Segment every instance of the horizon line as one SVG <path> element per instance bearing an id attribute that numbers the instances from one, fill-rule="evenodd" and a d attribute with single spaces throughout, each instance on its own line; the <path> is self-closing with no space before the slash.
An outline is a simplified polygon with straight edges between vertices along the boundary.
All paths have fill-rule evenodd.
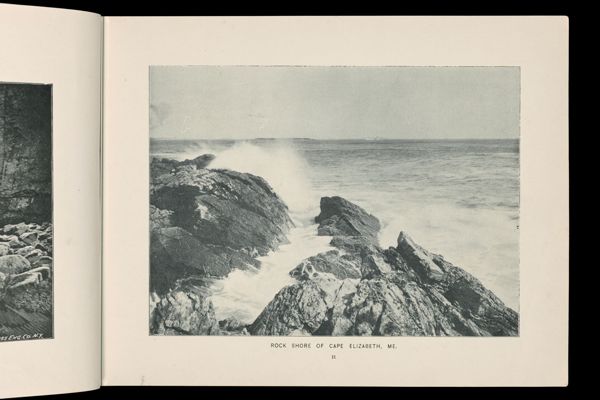
<path id="1" fill-rule="evenodd" d="M 425 141 L 446 140 L 450 141 L 471 140 L 520 140 L 520 136 L 518 137 L 486 138 L 460 137 L 461 138 L 394 138 L 372 137 L 341 138 L 337 137 L 336 138 L 328 137 L 321 138 L 299 137 L 264 137 L 242 138 L 188 138 L 166 137 L 150 137 L 150 139 L 157 140 L 187 140 L 194 141 L 198 140 L 207 141 L 222 141 L 226 140 L 237 141 L 266 140 L 312 140 L 316 141 L 329 140 L 359 140 L 374 141 L 397 140 L 415 141 L 420 140 Z"/>

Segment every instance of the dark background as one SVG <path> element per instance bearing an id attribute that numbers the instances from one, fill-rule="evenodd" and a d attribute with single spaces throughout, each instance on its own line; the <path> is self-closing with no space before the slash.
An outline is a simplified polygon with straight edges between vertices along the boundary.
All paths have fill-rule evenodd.
<path id="1" fill-rule="evenodd" d="M 2 3 L 22 4 L 74 9 L 95 12 L 103 15 L 118 16 L 210 15 L 569 15 L 572 24 L 582 8 L 574 1 L 528 1 L 518 0 L 488 1 L 439 1 L 435 0 L 406 2 L 374 1 L 365 2 L 333 1 L 328 2 L 307 0 L 300 2 L 273 2 L 259 1 L 238 3 L 222 1 L 218 2 L 171 0 L 162 2 L 113 0 L 55 0 L 37 1 L 27 0 L 15 1 L 7 0 Z"/>
<path id="2" fill-rule="evenodd" d="M 596 53 L 597 44 L 585 42 L 591 33 L 583 31 L 596 26 L 596 22 L 590 19 L 585 23 L 586 14 L 593 15 L 592 9 L 574 1 L 517 1 L 513 0 L 493 1 L 385 1 L 353 2 L 347 1 L 325 2 L 245 2 L 238 4 L 226 1 L 218 2 L 174 0 L 155 2 L 106 0 L 102 1 L 67 0 L 25 1 L 3 1 L 7 3 L 37 5 L 84 10 L 112 16 L 241 15 L 568 15 L 570 25 L 570 136 L 569 143 L 570 165 L 570 208 L 571 216 L 570 244 L 571 254 L 569 346 L 569 386 L 565 388 L 321 388 L 281 388 L 147 387 L 104 387 L 100 390 L 86 393 L 44 397 L 44 399 L 105 399 L 135 397 L 170 399 L 230 397 L 275 397 L 280 400 L 295 395 L 308 399 L 317 394 L 329 397 L 355 396 L 361 398 L 388 400 L 437 398 L 442 399 L 455 396 L 462 399 L 471 398 L 481 400 L 490 398 L 509 399 L 515 396 L 550 398 L 564 398 L 578 393 L 588 382 L 593 383 L 596 379 L 585 376 L 583 372 L 597 369 L 591 353 L 595 348 L 595 330 L 591 326 L 583 332 L 574 322 L 582 315 L 587 315 L 583 321 L 593 324 L 596 318 L 586 312 L 586 305 L 595 303 L 589 296 L 594 281 L 591 276 L 596 264 L 582 261 L 586 254 L 594 254 L 595 245 L 588 247 L 579 241 L 588 235 L 580 234 L 581 219 L 590 220 L 581 201 L 594 199 L 584 194 L 582 182 L 586 182 L 585 188 L 594 188 L 595 149 L 589 142 L 596 134 L 594 125 L 584 129 L 577 129 L 578 117 L 594 115 L 596 110 L 580 111 L 583 102 L 579 103 L 576 94 L 584 80 L 593 101 L 587 103 L 596 108 L 595 92 L 588 89 L 596 82 L 594 71 L 587 72 L 581 61 L 584 55 L 591 61 Z M 595 224 L 589 221 L 587 227 L 595 230 Z"/>

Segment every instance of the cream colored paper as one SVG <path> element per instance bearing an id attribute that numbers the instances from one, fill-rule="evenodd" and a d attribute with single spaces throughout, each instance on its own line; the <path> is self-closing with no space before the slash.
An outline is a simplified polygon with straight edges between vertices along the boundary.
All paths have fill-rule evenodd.
<path id="1" fill-rule="evenodd" d="M 53 180 L 54 228 L 54 339 L 49 339 L 0 343 L 0 398 L 70 392 L 94 389 L 100 385 L 100 209 L 99 148 L 101 128 L 101 81 L 102 17 L 94 14 L 64 10 L 6 5 L 0 5 L 0 81 L 53 84 Z"/>
<path id="2" fill-rule="evenodd" d="M 361 17 L 227 18 L 110 18 L 105 19 L 105 140 L 103 348 L 103 383 L 111 385 L 375 385 L 448 386 L 567 385 L 568 267 L 568 81 L 568 19 L 561 17 Z M 148 223 L 148 162 L 149 140 L 148 73 L 150 65 L 350 65 L 449 66 L 520 66 L 522 79 L 520 265 L 521 277 L 520 338 L 424 338 L 413 337 L 387 338 L 161 337 L 148 335 L 148 285 L 149 263 Z M 395 350 L 370 351 L 349 349 L 333 350 L 327 346 L 338 343 L 351 344 L 369 343 L 396 344 Z M 274 343 L 325 343 L 322 350 L 280 350 L 270 347 Z"/>

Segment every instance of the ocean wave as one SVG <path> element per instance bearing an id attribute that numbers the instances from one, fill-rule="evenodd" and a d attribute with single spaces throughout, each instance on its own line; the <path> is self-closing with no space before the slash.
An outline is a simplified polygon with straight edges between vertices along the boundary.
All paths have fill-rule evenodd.
<path id="1" fill-rule="evenodd" d="M 263 147 L 247 142 L 240 142 L 224 150 L 216 152 L 216 159 L 211 163 L 210 168 L 223 168 L 258 175 L 266 180 L 289 208 L 294 218 L 304 220 L 312 213 L 318 210 L 319 198 L 314 192 L 306 172 L 309 167 L 306 162 L 292 147 L 288 146 L 275 144 L 267 147 Z"/>
<path id="2" fill-rule="evenodd" d="M 209 168 L 224 168 L 258 175 L 265 179 L 288 206 L 299 229 L 310 226 L 319 212 L 319 197 L 339 195 L 359 205 L 380 219 L 382 226 L 380 240 L 382 247 L 395 246 L 399 231 L 406 231 L 420 244 L 473 274 L 512 308 L 519 310 L 519 235 L 518 231 L 519 183 L 518 152 L 507 158 L 504 153 L 514 148 L 510 142 L 449 143 L 392 141 L 383 146 L 380 141 L 346 141 L 259 140 L 253 141 L 179 141 L 152 143 L 152 156 L 163 155 L 180 160 L 193 158 L 206 153 L 216 154 L 216 158 Z M 311 242 L 294 238 L 300 245 L 313 246 Z M 252 272 L 235 272 L 241 276 Z"/>
<path id="3" fill-rule="evenodd" d="M 260 270 L 236 270 L 229 274 L 226 279 L 216 282 L 212 289 L 214 293 L 211 297 L 214 306 L 217 319 L 221 320 L 232 317 L 244 323 L 252 323 L 266 306 L 282 288 L 294 282 L 294 280 L 288 273 L 306 258 L 321 252 L 327 251 L 333 248 L 328 244 L 332 237 L 316 235 L 317 224 L 293 228 L 288 235 L 290 243 L 281 246 L 278 250 L 258 259 L 261 263 Z"/>

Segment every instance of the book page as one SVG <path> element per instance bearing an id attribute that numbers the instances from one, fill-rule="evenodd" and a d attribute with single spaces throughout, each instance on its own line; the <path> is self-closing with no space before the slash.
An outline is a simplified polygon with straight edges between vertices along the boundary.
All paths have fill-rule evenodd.
<path id="1" fill-rule="evenodd" d="M 0 5 L 0 46 L 2 53 L 0 64 L 0 226 L 0 369 L 0 398 L 43 395 L 96 389 L 100 383 L 100 314 L 101 183 L 100 178 L 102 19 L 99 15 L 68 10 L 6 5 Z"/>
<path id="2" fill-rule="evenodd" d="M 107 18 L 105 38 L 105 145 L 103 335 L 103 383 L 110 385 L 215 385 L 558 386 L 567 384 L 568 209 L 567 110 L 568 22 L 562 17 L 398 17 L 190 18 Z"/>

